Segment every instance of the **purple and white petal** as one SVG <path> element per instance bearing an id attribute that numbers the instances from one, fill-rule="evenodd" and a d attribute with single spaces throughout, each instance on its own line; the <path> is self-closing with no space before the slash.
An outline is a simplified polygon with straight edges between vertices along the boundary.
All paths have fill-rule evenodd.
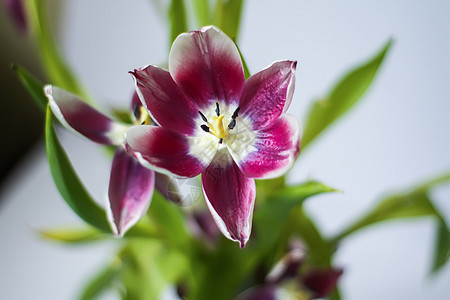
<path id="1" fill-rule="evenodd" d="M 197 107 L 182 91 L 179 87 L 173 80 L 169 72 L 158 67 L 152 65 L 130 72 L 134 78 L 137 92 L 143 104 L 154 120 L 160 125 L 164 127 L 186 135 L 192 135 L 196 128 L 195 120 L 199 116 Z"/>
<path id="2" fill-rule="evenodd" d="M 155 174 L 155 188 L 167 199 L 171 201 L 176 204 L 180 204 L 182 202 L 182 198 L 176 181 L 173 177 L 157 172 Z"/>
<path id="3" fill-rule="evenodd" d="M 191 138 L 165 128 L 148 125 L 133 126 L 127 131 L 125 143 L 128 152 L 139 160 L 145 166 L 159 172 L 169 175 L 180 177 L 189 178 L 199 175 L 207 166 L 214 156 L 214 153 L 210 153 L 195 142 L 195 138 Z"/>
<path id="4" fill-rule="evenodd" d="M 115 153 L 113 160 L 110 179 L 108 195 L 110 211 L 108 215 L 115 235 L 121 236 L 139 220 L 146 212 L 150 204 L 153 193 L 155 176 L 155 172 L 143 166 L 134 158 L 127 153 L 123 147 L 118 147 Z"/>
<path id="5" fill-rule="evenodd" d="M 303 284 L 308 290 L 312 292 L 313 298 L 322 298 L 328 296 L 332 291 L 336 285 L 338 279 L 343 273 L 343 269 L 329 268 L 325 268 L 323 269 L 315 269 L 311 270 L 304 275 L 301 279 Z"/>
<path id="6" fill-rule="evenodd" d="M 239 169 L 225 148 L 215 154 L 215 158 L 202 174 L 202 186 L 206 202 L 213 218 L 221 232 L 228 238 L 239 243 L 242 249 L 245 245 L 251 235 L 252 219 L 255 197 L 255 183 L 253 179 L 245 176 Z"/>
<path id="7" fill-rule="evenodd" d="M 181 34 L 174 42 L 169 55 L 169 70 L 174 80 L 182 89 L 198 106 L 200 110 L 207 106 L 212 102 L 220 101 L 230 104 L 237 104 L 241 95 L 244 85 L 245 80 L 243 68 L 239 53 L 233 41 L 221 31 L 215 27 L 209 26 L 204 27 L 197 31 Z"/>
<path id="8" fill-rule="evenodd" d="M 108 145 L 121 145 L 124 139 L 125 133 L 128 128 L 126 125 L 115 122 L 110 118 L 99 112 L 75 95 L 62 89 L 47 84 L 44 89 L 51 108 L 54 114 L 65 127 L 72 129 L 95 142 Z"/>
<path id="9" fill-rule="evenodd" d="M 245 176 L 254 178 L 267 179 L 277 177 L 285 173 L 292 165 L 299 152 L 300 146 L 300 126 L 295 117 L 289 114 L 283 114 L 269 126 L 250 135 L 247 140 L 250 146 L 242 147 L 243 143 L 232 143 L 228 144 L 229 150 L 235 161 Z"/>
<path id="10" fill-rule="evenodd" d="M 295 86 L 295 79 L 296 61 L 280 61 L 272 64 L 249 78 L 246 82 L 239 105 L 240 109 L 240 115 L 248 117 L 252 120 L 253 130 L 257 130 L 268 126 L 278 118 L 282 113 L 286 111 L 290 104 Z"/>

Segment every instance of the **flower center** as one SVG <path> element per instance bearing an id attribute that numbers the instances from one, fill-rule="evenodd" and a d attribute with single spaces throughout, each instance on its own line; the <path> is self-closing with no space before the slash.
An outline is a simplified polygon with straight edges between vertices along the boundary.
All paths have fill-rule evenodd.
<path id="1" fill-rule="evenodd" d="M 213 116 L 211 122 L 210 122 L 200 110 L 199 113 L 202 119 L 206 123 L 201 125 L 202 130 L 211 134 L 219 139 L 219 144 L 222 144 L 228 132 L 233 129 L 236 125 L 236 119 L 238 115 L 240 109 L 239 107 L 234 111 L 228 124 L 226 129 L 224 129 L 223 121 L 224 117 L 220 112 L 220 108 L 218 103 L 216 103 L 216 108 L 215 110 L 216 116 Z"/>

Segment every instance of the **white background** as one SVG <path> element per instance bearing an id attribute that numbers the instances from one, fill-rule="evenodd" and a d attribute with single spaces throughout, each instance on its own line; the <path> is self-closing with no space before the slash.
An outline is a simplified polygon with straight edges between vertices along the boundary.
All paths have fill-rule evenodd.
<path id="1" fill-rule="evenodd" d="M 296 90 L 290 111 L 303 122 L 308 106 L 313 99 L 324 95 L 344 71 L 373 55 L 391 37 L 395 43 L 374 83 L 360 104 L 305 151 L 290 175 L 292 183 L 314 178 L 345 192 L 341 194 L 319 196 L 308 200 L 306 207 L 327 235 L 336 233 L 373 205 L 381 196 L 450 169 L 449 117 L 450 107 L 450 1 L 349 1 L 286 1 L 250 0 L 245 4 L 240 41 L 240 46 L 252 73 L 279 59 L 294 59 L 299 61 Z M 91 274 L 111 258 L 117 244 L 109 243 L 72 247 L 41 240 L 34 229 L 81 223 L 58 195 L 50 176 L 42 145 L 22 165 L 10 179 L 1 196 L 6 198 L 0 211 L 0 287 L 2 299 L 75 299 L 80 286 L 87 281 Z M 158 16 L 150 1 L 72 1 L 65 7 L 60 40 L 65 54 L 82 81 L 106 111 L 110 105 L 127 106 L 133 89 L 133 82 L 127 72 L 133 68 L 165 62 L 168 54 L 167 30 L 162 17 Z M 337 264 L 346 270 L 341 282 L 344 299 L 356 300 L 405 299 L 448 299 L 450 291 L 450 269 L 448 265 L 435 277 L 427 277 L 431 263 L 434 241 L 434 222 L 429 219 L 397 221 L 373 227 L 354 235 L 342 244 L 337 256 Z M 105 199 L 110 164 L 95 145 L 71 134 L 62 133 L 61 138 L 78 172 L 92 194 L 98 199 Z M 433 199 L 450 221 L 449 185 L 433 192 Z"/>

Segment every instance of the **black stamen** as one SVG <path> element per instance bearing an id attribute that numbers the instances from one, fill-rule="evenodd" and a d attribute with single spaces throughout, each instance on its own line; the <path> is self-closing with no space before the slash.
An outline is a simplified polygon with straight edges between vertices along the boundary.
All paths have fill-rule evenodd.
<path id="1" fill-rule="evenodd" d="M 145 120 L 140 124 L 143 125 L 144 125 L 146 121 Z"/>
<path id="2" fill-rule="evenodd" d="M 215 111 L 217 116 L 219 117 L 220 116 L 220 112 L 219 105 L 216 101 L 216 107 Z"/>
<path id="3" fill-rule="evenodd" d="M 206 132 L 209 132 L 209 127 L 208 126 L 203 124 L 203 125 L 200 126 L 202 129 L 203 130 Z"/>
<path id="4" fill-rule="evenodd" d="M 220 138 L 219 140 L 219 144 L 222 144 L 223 140 L 223 138 Z"/>
<path id="5" fill-rule="evenodd" d="M 228 123 L 228 127 L 231 131 L 235 126 L 236 124 L 236 120 L 234 119 L 233 118 L 229 124 Z"/>
<path id="6" fill-rule="evenodd" d="M 134 115 L 138 120 L 139 116 L 138 117 L 139 109 L 139 103 L 136 103 L 133 108 L 133 113 Z"/>
<path id="7" fill-rule="evenodd" d="M 201 117 L 204 122 L 208 122 L 207 118 L 203 115 L 201 111 L 198 111 Z"/>
<path id="8" fill-rule="evenodd" d="M 240 107 L 236 107 L 238 108 L 233 112 L 233 114 L 231 118 L 234 119 L 238 117 L 238 112 L 239 114 Z"/>

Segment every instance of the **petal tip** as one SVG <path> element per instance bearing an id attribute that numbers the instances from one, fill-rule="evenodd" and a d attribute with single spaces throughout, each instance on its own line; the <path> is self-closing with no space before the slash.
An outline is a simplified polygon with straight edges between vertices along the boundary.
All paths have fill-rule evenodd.
<path id="1" fill-rule="evenodd" d="M 52 95 L 52 85 L 48 84 L 49 85 L 45 85 L 44 88 L 44 92 L 47 97 Z"/>
<path id="2" fill-rule="evenodd" d="M 293 61 L 291 65 L 291 71 L 294 72 L 296 71 L 297 65 L 297 61 Z"/>

